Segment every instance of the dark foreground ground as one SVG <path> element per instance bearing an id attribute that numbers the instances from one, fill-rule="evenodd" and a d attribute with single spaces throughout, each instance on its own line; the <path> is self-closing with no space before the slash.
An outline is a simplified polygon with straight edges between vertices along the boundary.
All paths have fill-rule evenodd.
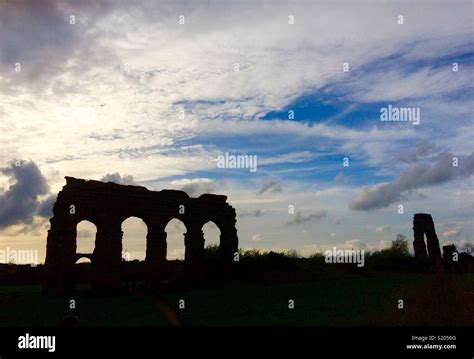
<path id="1" fill-rule="evenodd" d="M 219 288 L 211 286 L 204 288 L 171 288 L 164 292 L 158 299 L 148 294 L 139 282 L 132 288 L 125 288 L 121 294 L 111 296 L 97 295 L 91 292 L 87 284 L 80 285 L 76 293 L 67 297 L 50 297 L 42 295 L 40 285 L 0 286 L 0 326 L 56 326 L 68 314 L 79 316 L 80 326 L 160 326 L 169 325 L 224 326 L 239 326 L 268 325 L 275 326 L 386 325 L 390 326 L 411 325 L 457 326 L 474 325 L 474 287 L 472 274 L 389 273 L 391 272 L 364 274 L 340 273 L 307 280 L 283 279 L 274 283 L 268 280 L 257 283 L 234 281 L 219 284 Z M 70 299 L 75 300 L 75 309 L 70 309 Z"/>
<path id="2" fill-rule="evenodd" d="M 442 270 L 419 265 L 406 249 L 400 251 L 395 245 L 390 249 L 368 254 L 364 266 L 360 268 L 353 264 L 328 264 L 320 253 L 307 258 L 301 258 L 295 253 L 263 253 L 253 250 L 242 252 L 240 261 L 230 271 L 222 270 L 216 247 L 208 247 L 201 274 L 190 279 L 180 261 L 169 261 L 164 274 L 165 280 L 158 294 L 153 294 L 143 286 L 144 262 L 122 262 L 123 281 L 120 293 L 111 295 L 93 293 L 88 283 L 91 275 L 91 263 L 76 265 L 76 292 L 66 297 L 43 296 L 41 285 L 43 267 L 4 265 L 0 269 L 0 326 L 56 326 L 68 315 L 78 316 L 80 326 L 156 326 L 177 325 L 200 326 L 455 326 L 474 326 L 474 273 L 472 256 L 466 256 L 464 260 L 454 264 L 445 263 Z M 75 308 L 70 308 L 73 300 Z"/>

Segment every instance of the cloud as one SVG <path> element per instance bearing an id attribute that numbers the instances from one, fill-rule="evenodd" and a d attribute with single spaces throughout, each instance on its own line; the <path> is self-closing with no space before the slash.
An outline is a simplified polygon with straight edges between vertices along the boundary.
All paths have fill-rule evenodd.
<path id="1" fill-rule="evenodd" d="M 38 214 L 39 216 L 47 218 L 52 217 L 53 213 L 53 207 L 56 200 L 57 195 L 52 195 L 48 197 L 48 198 L 41 202 L 38 210 Z"/>
<path id="2" fill-rule="evenodd" d="M 259 242 L 257 241 L 261 241 L 262 238 L 260 234 L 261 233 L 258 233 L 252 236 L 252 241 Z"/>
<path id="3" fill-rule="evenodd" d="M 400 155 L 396 157 L 397 160 L 401 162 L 410 163 L 414 163 L 420 161 L 420 157 L 424 157 L 430 154 L 433 149 L 435 148 L 434 144 L 426 140 L 422 140 L 422 141 L 417 142 L 415 146 L 415 151 L 407 155 Z"/>
<path id="4" fill-rule="evenodd" d="M 450 153 L 443 153 L 439 158 L 437 162 L 432 165 L 418 164 L 412 166 L 400 174 L 393 182 L 378 184 L 371 187 L 364 187 L 363 189 L 350 204 L 349 208 L 353 210 L 360 210 L 365 211 L 388 207 L 391 204 L 399 201 L 406 192 L 416 189 L 443 183 L 447 182 L 459 177 L 466 177 L 471 176 L 474 172 L 474 153 L 468 156 L 460 157 L 458 161 L 458 167 L 453 166 L 453 159 L 454 155 Z"/>
<path id="5" fill-rule="evenodd" d="M 447 238 L 448 239 L 452 239 L 459 238 L 461 235 L 461 227 L 459 224 L 455 223 L 449 223 L 444 226 L 448 228 L 446 230 L 442 232 L 443 237 Z"/>
<path id="6" fill-rule="evenodd" d="M 126 185 L 137 185 L 137 184 L 134 180 L 132 175 L 124 175 L 123 177 L 118 173 L 108 173 L 100 179 L 100 181 L 105 182 L 112 182 L 117 184 Z"/>
<path id="7" fill-rule="evenodd" d="M 347 179 L 343 172 L 340 172 L 334 179 L 335 184 L 338 185 L 342 185 L 346 183 Z"/>
<path id="8" fill-rule="evenodd" d="M 94 233 L 92 231 L 88 230 L 81 230 L 77 231 L 77 238 L 89 238 L 93 237 Z"/>
<path id="9" fill-rule="evenodd" d="M 97 4 L 89 0 L 76 4 L 69 2 L 50 0 L 42 0 L 23 4 L 16 2 L 0 2 L 0 22 L 2 26 L 2 55 L 0 59 L 0 66 L 5 79 L 3 87 L 6 93 L 14 94 L 28 88 L 28 92 L 36 92 L 42 95 L 49 90 L 59 97 L 67 92 L 76 93 L 81 91 L 79 83 L 74 81 L 70 81 L 70 76 L 79 76 L 91 70 L 100 57 L 96 50 L 100 47 L 96 31 L 88 31 L 98 17 L 104 16 L 106 12 L 111 7 L 104 4 Z M 77 24 L 72 25 L 69 21 L 69 15 L 75 15 Z M 78 48 L 83 58 L 70 61 L 76 54 Z M 21 63 L 21 72 L 17 73 L 13 70 L 16 63 Z M 28 29 L 23 28 L 24 23 L 28 23 Z"/>
<path id="10" fill-rule="evenodd" d="M 214 181 L 208 178 L 196 178 L 192 179 L 181 179 L 172 181 L 171 184 L 174 187 L 185 192 L 192 197 L 196 197 L 204 193 L 213 193 L 215 190 L 215 185 Z"/>
<path id="11" fill-rule="evenodd" d="M 257 193 L 257 195 L 261 195 L 266 192 L 270 192 L 275 193 L 282 192 L 282 189 L 279 183 L 279 182 L 271 180 L 265 180 L 261 188 Z"/>
<path id="12" fill-rule="evenodd" d="M 365 212 L 348 212 L 348 203 L 364 186 L 372 186 L 374 177 L 390 183 L 408 166 L 425 160 L 432 164 L 431 152 L 415 142 L 429 138 L 438 149 L 465 155 L 472 151 L 472 107 L 469 101 L 473 90 L 469 75 L 472 69 L 469 53 L 473 50 L 471 4 L 467 0 L 453 6 L 446 4 L 362 4 L 349 12 L 347 3 L 292 3 L 290 11 L 296 15 L 296 25 L 287 26 L 288 3 L 279 3 L 268 7 L 254 1 L 235 5 L 213 1 L 211 6 L 201 4 L 161 3 L 145 0 L 137 2 L 84 0 L 79 2 L 43 0 L 31 2 L 0 2 L 1 40 L 3 53 L 0 71 L 5 78 L 0 97 L 0 167 L 21 149 L 24 156 L 36 158 L 55 193 L 62 187 L 64 175 L 85 178 L 99 178 L 108 173 L 132 174 L 139 183 L 163 188 L 161 179 L 208 177 L 212 180 L 232 178 L 236 180 L 226 194 L 237 203 L 256 204 L 265 213 L 272 213 L 238 229 L 243 238 L 250 238 L 256 233 L 268 234 L 275 246 L 300 246 L 311 235 L 293 236 L 295 227 L 278 227 L 293 217 L 278 209 L 294 202 L 300 208 L 324 208 L 344 219 L 335 238 L 353 238 L 360 227 L 354 224 L 369 221 L 371 230 L 367 235 L 376 237 L 375 227 L 391 220 L 383 210 L 368 219 Z M 404 98 L 403 105 L 422 108 L 422 126 L 379 122 L 378 116 L 372 119 L 371 100 L 389 101 Z M 439 217 L 450 216 L 452 209 L 462 211 L 470 197 L 455 182 L 439 193 L 437 188 L 424 192 L 440 211 Z M 258 155 L 259 171 L 251 177 L 239 171 L 216 171 L 214 158 L 225 151 Z M 320 195 L 312 190 L 333 186 L 336 174 L 341 170 L 340 159 L 345 156 L 351 159 L 350 173 L 344 170 L 354 186 L 336 186 L 344 195 L 336 198 L 329 195 L 319 202 L 328 206 L 312 207 Z M 282 193 L 256 196 L 265 179 L 279 179 L 284 187 Z M 288 121 L 288 107 L 321 95 L 325 98 L 314 108 L 311 99 L 306 108 L 294 107 L 296 120 Z M 317 241 L 334 230 L 331 220 L 318 222 Z M 335 109 L 337 120 L 326 121 L 325 104 Z M 402 27 L 396 24 L 396 13 L 403 12 L 407 23 Z M 283 113 L 282 118 L 259 121 L 270 112 Z M 409 154 L 407 161 L 389 162 L 395 154 Z M 460 60 L 460 73 L 451 72 L 450 62 Z M 186 26 L 177 26 L 177 15 L 186 14 Z M 342 73 L 341 63 L 350 62 L 350 73 Z M 16 60 L 22 63 L 22 73 L 12 71 Z M 76 26 L 68 23 L 69 14 L 76 14 Z M 52 169 L 60 171 L 56 182 L 49 174 Z M 242 66 L 237 74 L 231 67 L 236 61 Z M 43 215 L 50 203 L 46 200 L 40 211 Z M 192 194 L 195 186 L 190 184 L 184 189 Z M 185 119 L 179 119 L 178 111 L 185 110 Z M 349 112 L 344 110 L 346 100 L 351 103 Z M 451 195 L 441 201 L 440 196 L 449 191 Z M 319 21 L 314 21 L 314 13 L 321 14 Z M 256 211 L 247 215 L 258 217 L 261 213 Z"/>
<path id="13" fill-rule="evenodd" d="M 344 242 L 338 243 L 332 243 L 311 244 L 303 246 L 301 252 L 302 256 L 306 257 L 316 253 L 323 253 L 328 250 L 332 250 L 334 247 L 338 250 L 354 249 L 361 250 L 368 250 L 372 248 L 369 245 L 363 241 L 355 238 L 355 239 L 348 240 Z"/>
<path id="14" fill-rule="evenodd" d="M 364 73 L 363 77 L 355 78 L 352 84 L 348 86 L 347 90 L 353 99 L 362 102 L 395 101 L 408 100 L 412 101 L 421 99 L 430 96 L 442 96 L 448 93 L 452 93 L 472 86 L 467 79 L 456 78 L 452 76 L 452 71 L 447 71 L 443 68 L 425 67 L 410 72 L 401 64 L 396 68 L 389 68 L 383 67 L 379 69 Z"/>
<path id="15" fill-rule="evenodd" d="M 264 213 L 262 210 L 258 209 L 251 211 L 239 211 L 238 213 L 238 217 L 242 218 L 245 217 L 259 217 L 263 215 Z"/>
<path id="16" fill-rule="evenodd" d="M 319 210 L 319 211 L 311 213 L 307 215 L 304 215 L 299 211 L 295 213 L 295 218 L 287 223 L 287 225 L 296 225 L 304 223 L 309 221 L 321 219 L 327 216 L 329 211 L 325 210 Z"/>
<path id="17" fill-rule="evenodd" d="M 387 232 L 391 230 L 391 227 L 389 226 L 380 226 L 375 228 L 375 232 L 379 233 L 383 233 Z"/>
<path id="18" fill-rule="evenodd" d="M 460 229 L 452 229 L 454 230 L 450 230 L 443 232 L 443 236 L 449 239 L 456 238 L 458 238 L 461 234 Z"/>
<path id="19" fill-rule="evenodd" d="M 38 210 L 42 207 L 39 198 L 49 192 L 49 187 L 45 178 L 42 174 L 37 165 L 32 161 L 22 163 L 17 167 L 12 161 L 9 167 L 0 169 L 0 173 L 8 178 L 13 183 L 4 193 L 0 194 L 0 228 L 4 228 L 16 224 L 32 224 L 34 216 L 38 214 Z"/>
<path id="20" fill-rule="evenodd" d="M 355 238 L 355 239 L 345 241 L 337 247 L 335 248 L 342 249 L 367 249 L 368 247 L 367 243 L 364 242 L 359 239 Z"/>
<path id="21" fill-rule="evenodd" d="M 178 248 L 171 248 L 167 250 L 167 255 L 166 255 L 168 260 L 182 260 L 184 259 L 185 251 L 184 249 Z"/>

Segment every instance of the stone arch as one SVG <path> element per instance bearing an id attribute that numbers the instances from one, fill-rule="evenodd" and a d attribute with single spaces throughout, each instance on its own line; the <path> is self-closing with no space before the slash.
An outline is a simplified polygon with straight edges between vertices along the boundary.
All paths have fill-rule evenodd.
<path id="1" fill-rule="evenodd" d="M 238 245 L 235 210 L 227 202 L 227 196 L 204 194 L 197 198 L 191 198 L 185 192 L 173 190 L 151 191 L 143 187 L 91 181 L 66 177 L 67 183 L 59 193 L 53 208 L 53 216 L 50 220 L 50 228 L 48 232 L 45 268 L 45 291 L 62 292 L 73 289 L 72 272 L 77 258 L 76 247 L 76 224 L 85 219 L 94 223 L 97 229 L 93 258 L 94 270 L 94 287 L 101 289 L 110 289 L 119 287 L 122 256 L 122 241 L 123 235 L 121 224 L 127 217 L 134 216 L 143 219 L 147 226 L 145 268 L 147 281 L 152 284 L 160 280 L 166 263 L 167 245 L 165 227 L 172 218 L 180 219 L 186 226 L 185 240 L 185 264 L 192 266 L 201 264 L 204 251 L 204 240 L 202 226 L 208 221 L 212 221 L 220 228 L 220 253 L 224 262 L 231 262 Z M 181 207 L 185 208 L 185 212 L 180 211 Z"/>

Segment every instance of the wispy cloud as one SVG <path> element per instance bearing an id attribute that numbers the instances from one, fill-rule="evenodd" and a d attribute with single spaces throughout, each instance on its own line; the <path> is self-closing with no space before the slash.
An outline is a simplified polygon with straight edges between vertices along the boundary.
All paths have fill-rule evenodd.
<path id="1" fill-rule="evenodd" d="M 321 210 L 307 214 L 304 214 L 300 211 L 296 212 L 294 216 L 294 219 L 287 222 L 287 225 L 296 225 L 300 224 L 314 220 L 318 220 L 328 216 L 328 211 L 326 210 Z"/>
<path id="2" fill-rule="evenodd" d="M 469 156 L 463 157 L 458 159 L 458 165 L 454 166 L 454 155 L 450 153 L 444 153 L 439 158 L 437 162 L 432 165 L 420 164 L 416 164 L 400 174 L 393 182 L 378 184 L 372 187 L 365 187 L 350 204 L 350 208 L 354 210 L 370 210 L 387 207 L 399 200 L 409 191 L 415 189 L 447 182 L 459 177 L 467 177 L 474 174 L 474 152 Z"/>
<path id="3" fill-rule="evenodd" d="M 261 188 L 257 193 L 257 195 L 261 195 L 267 192 L 272 192 L 277 193 L 282 191 L 282 189 L 280 183 L 276 181 L 270 180 L 266 180 L 263 184 Z"/>

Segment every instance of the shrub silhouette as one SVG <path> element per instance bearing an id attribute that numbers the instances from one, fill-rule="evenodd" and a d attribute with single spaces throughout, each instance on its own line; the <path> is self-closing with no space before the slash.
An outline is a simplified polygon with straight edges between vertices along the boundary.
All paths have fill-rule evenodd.
<path id="1" fill-rule="evenodd" d="M 368 253 L 366 260 L 367 266 L 376 270 L 400 270 L 413 268 L 415 264 L 414 257 L 410 255 L 408 242 L 404 235 L 399 234 L 396 239 L 392 243 L 390 248 Z"/>

